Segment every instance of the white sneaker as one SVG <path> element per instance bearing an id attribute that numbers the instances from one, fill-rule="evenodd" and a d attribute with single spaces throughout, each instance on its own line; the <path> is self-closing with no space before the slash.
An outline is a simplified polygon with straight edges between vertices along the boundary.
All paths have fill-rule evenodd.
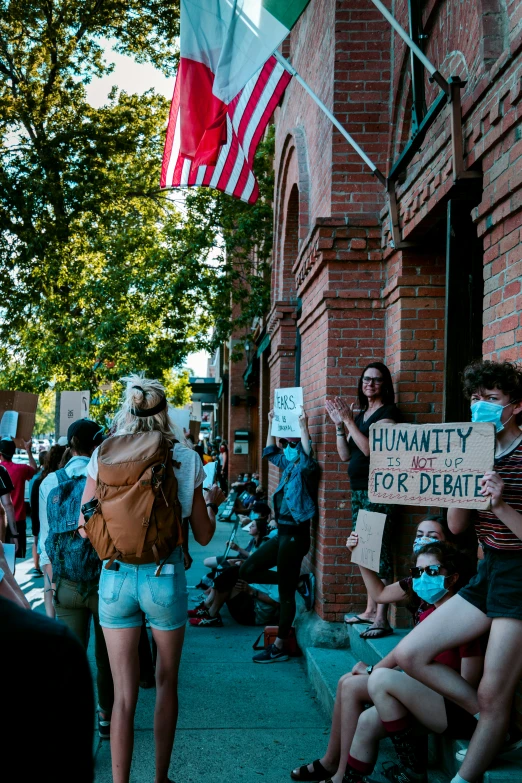
<path id="1" fill-rule="evenodd" d="M 510 743 L 509 740 L 509 734 L 505 742 L 504 746 L 501 748 L 496 757 L 501 757 L 517 751 L 522 749 L 522 738 L 521 738 L 514 742 Z M 455 757 L 458 762 L 463 762 L 466 756 L 468 748 L 464 748 L 456 752 Z"/>

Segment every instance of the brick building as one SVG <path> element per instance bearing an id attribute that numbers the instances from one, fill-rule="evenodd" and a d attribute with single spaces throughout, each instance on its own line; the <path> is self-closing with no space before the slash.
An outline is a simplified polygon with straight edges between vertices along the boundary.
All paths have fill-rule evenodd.
<path id="1" fill-rule="evenodd" d="M 231 472 L 259 469 L 272 492 L 279 472 L 261 464 L 261 449 L 266 436 L 266 416 L 274 388 L 302 384 L 312 436 L 321 466 L 320 512 L 309 561 L 319 584 L 315 610 L 326 621 L 340 621 L 346 611 L 362 609 L 361 585 L 348 562 L 345 543 L 350 521 L 350 488 L 345 465 L 337 460 L 334 428 L 324 414 L 325 398 L 340 394 L 353 401 L 360 372 L 370 360 L 384 360 L 392 371 L 399 405 L 407 421 L 430 422 L 467 418 L 457 373 L 473 358 L 522 359 L 522 4 L 514 0 L 398 0 L 392 5 L 395 17 L 417 40 L 432 63 L 452 85 L 452 103 L 427 74 L 370 0 L 312 0 L 283 47 L 283 53 L 388 178 L 388 192 L 298 84 L 292 81 L 276 114 L 274 237 L 271 312 L 254 327 L 250 355 L 241 364 L 223 363 L 229 380 L 228 404 L 231 395 L 256 398 L 255 409 L 242 401 L 220 414 L 232 443 L 234 431 L 246 428 L 252 433 L 248 454 L 235 461 Z M 411 551 L 411 524 L 421 509 L 408 508 L 396 530 L 396 554 Z"/>

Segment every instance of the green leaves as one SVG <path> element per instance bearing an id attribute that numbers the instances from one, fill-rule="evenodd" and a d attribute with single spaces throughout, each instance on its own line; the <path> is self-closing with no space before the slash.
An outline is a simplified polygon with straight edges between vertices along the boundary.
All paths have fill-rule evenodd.
<path id="1" fill-rule="evenodd" d="M 268 301 L 266 270 L 271 247 L 272 137 L 260 146 L 256 163 L 263 197 L 253 207 L 211 190 L 161 193 L 158 184 L 169 103 L 151 90 L 143 95 L 112 94 L 104 107 L 94 108 L 86 100 L 85 84 L 111 70 L 104 57 L 103 39 L 116 39 L 118 50 L 153 64 L 169 75 L 177 66 L 177 37 L 179 33 L 179 1 L 161 0 L 0 0 L 0 302 L 0 383 L 5 387 L 42 392 L 52 381 L 57 390 L 90 388 L 92 392 L 134 370 L 158 377 L 181 365 L 188 353 L 227 339 L 233 327 L 241 329 L 266 309 Z"/>

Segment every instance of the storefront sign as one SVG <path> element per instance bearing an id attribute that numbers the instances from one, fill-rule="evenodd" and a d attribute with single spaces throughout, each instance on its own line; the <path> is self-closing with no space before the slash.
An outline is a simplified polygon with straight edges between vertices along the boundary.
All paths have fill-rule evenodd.
<path id="1" fill-rule="evenodd" d="M 493 470 L 495 445 L 495 429 L 492 423 L 469 423 L 419 424 L 373 424 L 369 433 L 370 455 L 369 497 L 372 502 L 395 504 L 485 509 L 489 507 L 489 498 L 482 497 L 480 480 L 485 472 Z"/>

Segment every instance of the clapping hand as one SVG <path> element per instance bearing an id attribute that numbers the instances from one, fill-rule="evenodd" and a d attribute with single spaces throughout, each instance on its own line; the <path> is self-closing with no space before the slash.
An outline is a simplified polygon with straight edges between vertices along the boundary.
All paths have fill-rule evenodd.
<path id="1" fill-rule="evenodd" d="M 337 408 L 334 400 L 326 399 L 325 404 L 325 409 L 331 420 L 335 425 L 342 425 L 342 419 L 339 412 Z"/>
<path id="2" fill-rule="evenodd" d="M 342 398 L 336 396 L 335 400 L 335 404 L 342 421 L 345 425 L 349 427 L 353 423 L 354 419 L 354 404 L 350 405 Z"/>

